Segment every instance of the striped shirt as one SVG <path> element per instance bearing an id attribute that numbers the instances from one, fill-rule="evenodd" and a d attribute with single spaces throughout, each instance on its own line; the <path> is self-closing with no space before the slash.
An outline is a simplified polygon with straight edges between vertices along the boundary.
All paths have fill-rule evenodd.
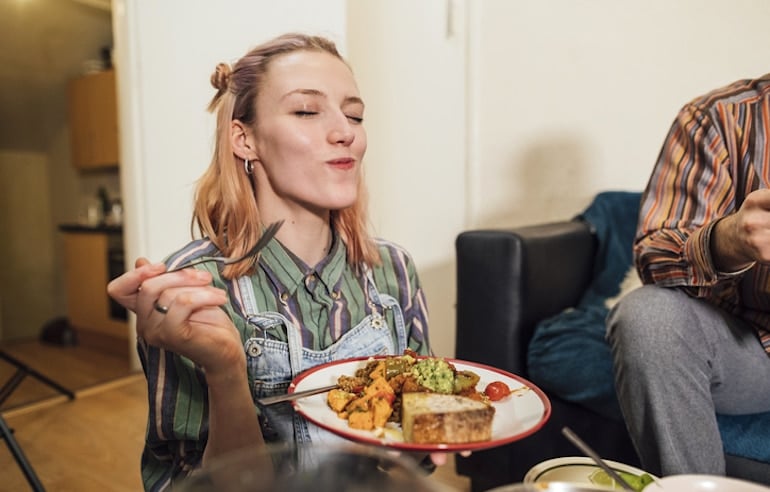
<path id="1" fill-rule="evenodd" d="M 346 261 L 346 247 L 342 241 L 335 238 L 329 255 L 312 269 L 274 240 L 262 251 L 257 269 L 251 278 L 260 311 L 279 312 L 300 327 L 303 344 L 308 349 L 321 350 L 331 345 L 373 311 L 367 300 L 365 278 L 354 271 Z M 140 343 L 138 350 L 148 382 L 149 414 L 145 448 L 142 457 L 142 477 L 146 490 L 161 490 L 199 466 L 208 435 L 206 382 L 202 371 L 189 360 L 170 352 Z M 377 240 L 382 264 L 371 270 L 377 290 L 396 299 L 403 310 L 409 348 L 420 354 L 429 354 L 426 301 L 413 261 L 407 252 L 393 243 Z M 253 329 L 242 316 L 237 282 L 222 279 L 215 264 L 209 263 L 197 267 L 211 272 L 214 277 L 214 285 L 229 291 L 229 303 L 223 307 L 230 315 L 244 342 L 252 335 Z M 167 265 L 172 266 L 198 257 L 216 255 L 218 251 L 209 240 L 195 240 L 167 259 Z M 287 336 L 283 326 L 267 329 L 266 337 L 286 342 Z M 385 316 L 396 338 L 391 310 L 387 310 Z"/>
<path id="2" fill-rule="evenodd" d="M 643 282 L 681 288 L 694 297 L 701 298 L 744 320 L 755 328 L 765 350 L 770 354 L 770 266 L 758 264 L 747 270 L 735 273 L 718 272 L 712 260 L 710 249 L 711 233 L 717 220 L 738 210 L 748 193 L 770 186 L 770 74 L 757 79 L 739 81 L 696 98 L 681 109 L 668 134 L 642 199 L 639 225 L 634 249 L 637 266 Z"/>

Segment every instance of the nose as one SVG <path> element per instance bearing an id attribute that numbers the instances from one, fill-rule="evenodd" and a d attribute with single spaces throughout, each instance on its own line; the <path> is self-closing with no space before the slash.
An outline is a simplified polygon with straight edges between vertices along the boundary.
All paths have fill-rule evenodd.
<path id="1" fill-rule="evenodd" d="M 329 133 L 329 141 L 333 144 L 339 144 L 347 146 L 351 145 L 355 138 L 355 132 L 353 127 L 345 115 L 342 115 L 342 118 L 336 119 L 334 125 Z"/>

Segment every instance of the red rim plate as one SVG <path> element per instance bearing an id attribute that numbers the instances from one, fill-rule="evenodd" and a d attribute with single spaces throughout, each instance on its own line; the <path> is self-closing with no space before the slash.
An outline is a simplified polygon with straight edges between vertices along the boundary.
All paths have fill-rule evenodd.
<path id="1" fill-rule="evenodd" d="M 498 402 L 493 402 L 496 412 L 493 420 L 492 439 L 488 441 L 458 444 L 417 444 L 404 442 L 399 424 L 389 424 L 383 431 L 366 431 L 349 428 L 347 421 L 338 417 L 326 402 L 326 394 L 316 395 L 291 402 L 296 411 L 313 423 L 335 434 L 353 441 L 407 451 L 436 452 L 456 452 L 480 450 L 501 446 L 524 438 L 539 430 L 551 416 L 551 404 L 544 392 L 526 379 L 502 370 L 478 363 L 448 358 L 442 358 L 460 370 L 470 370 L 481 376 L 477 388 L 483 390 L 486 385 L 494 381 L 503 381 L 512 389 L 512 395 Z M 311 389 L 336 383 L 340 375 L 352 375 L 369 360 L 386 358 L 386 356 L 347 359 L 317 366 L 297 376 L 288 388 L 289 393 Z"/>

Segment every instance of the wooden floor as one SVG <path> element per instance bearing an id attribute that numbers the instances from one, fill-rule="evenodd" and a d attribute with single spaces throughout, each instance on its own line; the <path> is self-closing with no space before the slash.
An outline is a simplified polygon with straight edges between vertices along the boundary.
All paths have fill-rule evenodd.
<path id="1" fill-rule="evenodd" d="M 136 375 L 78 392 L 76 399 L 38 405 L 2 412 L 6 422 L 14 431 L 15 438 L 46 491 L 102 491 L 129 492 L 142 490 L 139 468 L 139 458 L 143 446 L 146 417 L 146 388 L 143 375 Z M 3 448 L 0 452 L 0 490 L 17 491 L 32 490 L 9 450 Z"/>
<path id="2" fill-rule="evenodd" d="M 45 344 L 33 339 L 4 343 L 0 344 L 0 351 L 37 373 L 72 391 L 80 390 L 125 377 L 131 374 L 128 352 L 124 358 L 99 351 L 80 345 L 69 347 Z M 61 392 L 28 373 L 0 407 L 0 412 L 59 395 Z M 0 357 L 0 387 L 6 384 L 20 370 L 17 366 Z"/>
<path id="3" fill-rule="evenodd" d="M 146 388 L 143 375 L 120 370 L 120 365 L 100 355 L 80 350 L 48 352 L 44 360 L 55 361 L 58 370 L 33 365 L 43 356 L 29 357 L 29 353 L 16 347 L 13 354 L 22 357 L 43 373 L 64 383 L 78 386 L 75 399 L 71 400 L 32 380 L 23 382 L 13 394 L 15 404 L 3 405 L 0 411 L 14 433 L 16 439 L 46 490 L 87 492 L 94 491 L 137 491 L 142 489 L 139 470 L 139 459 L 143 444 L 147 411 Z M 0 445 L 0 491 L 20 491 L 31 489 L 8 449 Z M 430 477 L 449 491 L 465 492 L 470 490 L 468 479 L 455 475 L 452 460 L 440 468 Z M 13 375 L 12 369 L 0 373 L 0 378 Z"/>

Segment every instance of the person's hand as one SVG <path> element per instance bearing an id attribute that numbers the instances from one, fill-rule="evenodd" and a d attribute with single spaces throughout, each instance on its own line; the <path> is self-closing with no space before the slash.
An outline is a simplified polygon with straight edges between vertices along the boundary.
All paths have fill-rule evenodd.
<path id="1" fill-rule="evenodd" d="M 109 282 L 107 286 L 107 292 L 110 297 L 124 307 L 136 313 L 136 300 L 143 281 L 164 272 L 166 268 L 163 263 L 152 264 L 147 258 L 138 258 L 135 262 L 135 269 L 126 272 Z"/>
<path id="2" fill-rule="evenodd" d="M 137 337 L 147 343 L 176 353 L 192 360 L 203 367 L 209 377 L 220 371 L 227 373 L 240 365 L 233 362 L 244 362 L 243 348 L 238 333 L 229 317 L 220 307 L 228 301 L 224 291 L 211 285 L 212 277 L 210 273 L 190 268 L 171 273 L 165 274 L 165 265 L 161 263 L 153 264 L 143 257 L 136 261 L 134 269 L 125 273 L 108 284 L 108 292 L 111 297 L 137 315 Z"/>
<path id="3" fill-rule="evenodd" d="M 711 245 L 712 258 L 718 271 L 729 272 L 738 271 L 749 266 L 754 262 L 770 263 L 770 189 L 760 189 L 747 195 L 741 207 L 737 212 L 718 221 L 712 232 Z"/>
<path id="4" fill-rule="evenodd" d="M 431 453 L 430 456 L 433 463 L 437 466 L 441 466 L 445 465 L 448 459 L 448 453 L 443 453 L 438 452 L 434 453 Z M 466 451 L 459 453 L 462 457 L 467 457 L 471 455 L 471 451 Z"/>

